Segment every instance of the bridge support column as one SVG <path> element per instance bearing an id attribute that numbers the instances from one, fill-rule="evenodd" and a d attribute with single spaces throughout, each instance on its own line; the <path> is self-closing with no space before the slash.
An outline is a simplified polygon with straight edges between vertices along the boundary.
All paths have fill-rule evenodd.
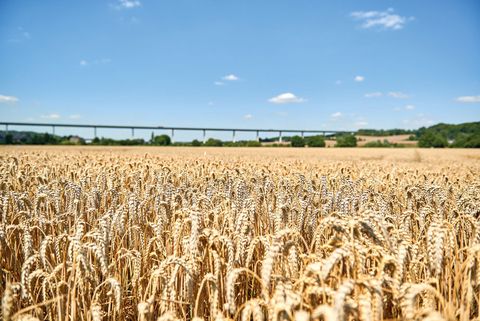
<path id="1" fill-rule="evenodd" d="M 52 126 L 52 132 L 54 136 L 55 134 L 55 126 Z"/>
<path id="2" fill-rule="evenodd" d="M 302 130 L 301 134 L 302 140 L 304 137 L 304 132 Z"/>
<path id="3" fill-rule="evenodd" d="M 256 141 L 259 142 L 260 142 L 259 133 L 258 129 L 256 132 Z"/>
<path id="4" fill-rule="evenodd" d="M 174 134 L 174 129 L 171 129 L 171 140 L 172 144 L 175 143 Z"/>
<path id="5" fill-rule="evenodd" d="M 279 143 L 282 143 L 282 131 L 279 131 Z"/>
<path id="6" fill-rule="evenodd" d="M 98 128 L 94 127 L 94 138 L 97 138 L 97 129 Z"/>
<path id="7" fill-rule="evenodd" d="M 131 137 L 134 138 L 135 132 L 134 134 L 134 129 L 132 126 L 131 131 Z"/>
<path id="8" fill-rule="evenodd" d="M 206 131 L 207 130 L 203 129 L 203 142 L 205 145 L 206 141 Z"/>
<path id="9" fill-rule="evenodd" d="M 235 143 L 236 142 L 235 133 L 236 133 L 234 129 L 232 132 L 232 142 Z"/>
<path id="10" fill-rule="evenodd" d="M 8 123 L 7 125 L 6 123 L 5 128 L 5 135 L 6 137 L 9 133 Z"/>
<path id="11" fill-rule="evenodd" d="M 325 137 L 326 136 L 326 132 L 324 130 L 323 132 L 323 136 Z"/>

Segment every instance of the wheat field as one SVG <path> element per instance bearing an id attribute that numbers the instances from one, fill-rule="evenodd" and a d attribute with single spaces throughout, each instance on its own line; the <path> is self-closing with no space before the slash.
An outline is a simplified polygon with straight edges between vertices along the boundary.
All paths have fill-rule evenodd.
<path id="1" fill-rule="evenodd" d="M 480 320 L 480 152 L 463 150 L 388 149 L 197 148 L 8 147 L 0 149 L 0 272 L 1 320 L 296 320 Z"/>

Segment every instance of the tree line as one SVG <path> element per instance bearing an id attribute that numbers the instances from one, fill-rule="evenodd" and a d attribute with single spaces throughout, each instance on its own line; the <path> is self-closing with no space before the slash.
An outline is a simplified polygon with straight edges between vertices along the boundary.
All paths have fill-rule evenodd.
<path id="1" fill-rule="evenodd" d="M 279 143 L 277 137 L 254 140 L 246 140 L 234 142 L 211 138 L 204 142 L 195 139 L 190 142 L 179 142 L 173 143 L 168 135 L 152 135 L 150 141 L 142 138 L 134 139 L 117 139 L 98 137 L 87 143 L 91 145 L 114 146 L 136 146 L 141 145 L 164 146 L 200 146 L 251 147 L 268 146 L 275 147 L 279 146 L 283 147 L 287 146 L 298 147 L 326 147 L 325 139 L 335 139 L 335 147 L 357 147 L 357 135 L 374 136 L 410 135 L 409 140 L 417 141 L 417 146 L 427 148 L 443 148 L 447 147 L 464 148 L 480 148 L 480 121 L 455 125 L 441 123 L 430 127 L 422 127 L 416 130 L 395 129 L 389 130 L 361 129 L 354 134 L 347 134 L 332 136 L 315 135 L 302 137 L 297 135 L 293 136 L 287 136 L 282 138 L 283 143 Z M 78 136 L 60 136 L 47 133 L 41 133 L 22 131 L 0 131 L 0 144 L 48 145 L 86 145 L 86 140 Z M 387 139 L 367 143 L 363 147 L 401 147 L 401 145 L 390 143 Z"/>

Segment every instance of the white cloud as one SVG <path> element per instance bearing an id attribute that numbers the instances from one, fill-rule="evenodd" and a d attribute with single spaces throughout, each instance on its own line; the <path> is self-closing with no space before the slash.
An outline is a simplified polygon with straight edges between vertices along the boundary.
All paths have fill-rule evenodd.
<path id="1" fill-rule="evenodd" d="M 247 114 L 243 116 L 244 119 L 249 120 L 253 118 L 253 115 L 249 114 Z"/>
<path id="2" fill-rule="evenodd" d="M 381 97 L 383 94 L 380 92 L 371 92 L 373 93 L 368 93 L 363 96 L 367 98 Z"/>
<path id="3" fill-rule="evenodd" d="M 342 117 L 344 115 L 340 112 L 336 112 L 332 114 L 331 113 L 331 117 L 334 119 L 338 119 Z"/>
<path id="4" fill-rule="evenodd" d="M 342 81 L 340 80 L 338 80 L 334 83 L 337 85 L 341 85 L 342 83 Z"/>
<path id="5" fill-rule="evenodd" d="M 87 66 L 88 64 L 89 63 L 85 60 L 81 60 L 80 63 L 81 66 Z"/>
<path id="6" fill-rule="evenodd" d="M 41 118 L 46 119 L 59 119 L 60 117 L 60 115 L 55 113 L 51 113 L 53 114 L 42 115 Z"/>
<path id="7" fill-rule="evenodd" d="M 365 29 L 373 28 L 377 28 L 395 30 L 399 30 L 403 28 L 408 21 L 414 20 L 414 17 L 407 17 L 398 15 L 394 13 L 394 9 L 390 8 L 385 11 L 359 11 L 351 13 L 351 17 L 361 22 L 361 27 Z"/>
<path id="8" fill-rule="evenodd" d="M 415 106 L 410 104 L 411 105 L 406 105 L 405 108 L 407 110 L 414 110 L 415 108 Z"/>
<path id="9" fill-rule="evenodd" d="M 215 80 L 214 85 L 221 86 L 225 85 L 224 84 L 224 83 L 220 81 L 216 81 Z"/>
<path id="10" fill-rule="evenodd" d="M 81 117 L 81 115 L 77 114 L 73 114 L 68 117 L 71 119 L 80 119 Z"/>
<path id="11" fill-rule="evenodd" d="M 409 95 L 406 94 L 401 92 L 390 92 L 387 94 L 391 97 L 398 99 L 404 99 L 409 98 Z"/>
<path id="12" fill-rule="evenodd" d="M 461 96 L 456 98 L 456 101 L 462 103 L 480 103 L 480 95 L 476 96 Z"/>
<path id="13" fill-rule="evenodd" d="M 233 74 L 230 74 L 225 76 L 221 79 L 228 81 L 235 81 L 239 80 L 239 76 L 238 78 L 237 76 Z"/>
<path id="14" fill-rule="evenodd" d="M 282 104 L 297 103 L 301 103 L 305 101 L 305 99 L 298 97 L 292 93 L 283 93 L 271 98 L 268 101 L 275 104 Z"/>
<path id="15" fill-rule="evenodd" d="M 120 9 L 130 9 L 141 6 L 141 2 L 138 0 L 119 0 L 119 2 L 117 8 Z"/>
<path id="16" fill-rule="evenodd" d="M 365 77 L 358 75 L 359 76 L 355 76 L 354 81 L 359 82 L 363 82 L 365 79 Z"/>
<path id="17" fill-rule="evenodd" d="M 0 103 L 4 103 L 11 104 L 18 102 L 20 100 L 16 97 L 12 96 L 0 95 Z"/>

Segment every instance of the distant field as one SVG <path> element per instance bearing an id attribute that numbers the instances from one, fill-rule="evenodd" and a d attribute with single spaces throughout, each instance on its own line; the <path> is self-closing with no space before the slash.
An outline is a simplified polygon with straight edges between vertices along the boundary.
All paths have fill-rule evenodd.
<path id="1" fill-rule="evenodd" d="M 480 150 L 444 149 L 293 148 L 137 147 L 12 146 L 0 148 L 0 295 L 2 299 L 1 320 L 271 320 L 467 320 L 480 318 Z"/>

